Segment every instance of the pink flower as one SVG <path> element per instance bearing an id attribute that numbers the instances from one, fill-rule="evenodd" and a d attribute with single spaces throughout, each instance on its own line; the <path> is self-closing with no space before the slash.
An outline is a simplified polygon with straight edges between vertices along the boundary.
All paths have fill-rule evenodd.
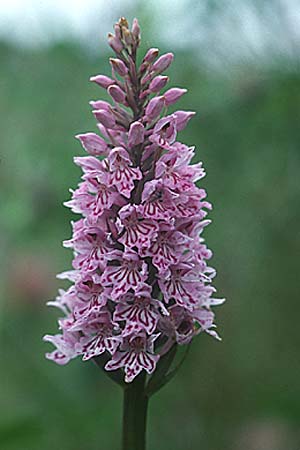
<path id="1" fill-rule="evenodd" d="M 170 115 L 172 116 L 167 116 L 159 120 L 154 127 L 152 135 L 149 138 L 150 141 L 167 150 L 171 148 L 171 144 L 175 141 L 177 132 L 176 125 L 176 120 L 174 115 Z"/>
<path id="2" fill-rule="evenodd" d="M 158 282 L 166 302 L 168 303 L 173 299 L 176 303 L 176 304 L 185 308 L 190 309 L 194 307 L 198 304 L 197 291 L 201 287 L 202 277 L 194 267 L 192 263 L 185 262 L 181 262 L 175 265 L 171 265 L 168 270 L 168 274 L 163 276 Z"/>
<path id="3" fill-rule="evenodd" d="M 142 204 L 138 207 L 138 211 L 142 214 L 143 217 L 148 218 L 155 220 L 168 220 L 172 217 L 175 206 L 175 200 L 179 196 L 174 192 L 173 192 L 164 185 L 161 180 L 153 180 L 146 183 L 142 195 Z"/>
<path id="4" fill-rule="evenodd" d="M 109 34 L 109 44 L 116 54 L 116 58 L 110 58 L 112 76 L 98 75 L 90 79 L 106 90 L 113 102 L 94 100 L 90 102 L 97 122 L 98 133 L 85 133 L 76 135 L 89 156 L 73 158 L 83 173 L 78 187 L 71 191 L 71 199 L 64 204 L 83 217 L 72 223 L 72 238 L 63 242 L 64 246 L 73 249 L 73 269 L 58 275 L 60 279 L 69 280 L 71 285 L 48 304 L 57 307 L 61 313 L 58 323 L 61 334 L 44 336 L 44 340 L 53 344 L 57 348 L 46 356 L 59 364 L 65 364 L 79 355 L 84 361 L 105 355 L 107 371 L 122 369 L 126 382 L 130 382 L 143 370 L 152 375 L 161 356 L 175 344 L 185 345 L 203 331 L 218 339 L 215 329 L 213 307 L 221 304 L 224 300 L 214 298 L 216 289 L 211 285 L 216 272 L 206 263 L 213 255 L 203 239 L 203 230 L 211 222 L 205 218 L 212 205 L 206 200 L 206 191 L 195 184 L 206 175 L 201 163 L 191 164 L 195 149 L 178 141 L 178 132 L 184 128 L 195 113 L 181 110 L 167 114 L 167 108 L 181 98 L 187 89 L 173 88 L 161 93 L 169 79 L 163 73 L 173 61 L 173 53 L 158 56 L 159 50 L 154 48 L 149 50 L 138 67 L 136 54 L 140 41 L 140 31 L 136 18 L 130 30 L 125 18 L 115 25 L 115 35 Z"/>
<path id="5" fill-rule="evenodd" d="M 111 320 L 111 315 L 108 310 L 104 310 L 102 313 L 90 315 L 88 322 L 88 327 L 82 327 L 82 332 L 86 335 L 80 339 L 77 345 L 77 348 L 83 356 L 82 360 L 87 360 L 96 356 L 98 356 L 107 351 L 113 355 L 122 341 L 122 337 L 118 334 L 118 330 L 114 326 Z"/>
<path id="6" fill-rule="evenodd" d="M 181 345 L 190 343 L 192 339 L 197 333 L 196 322 L 193 313 L 190 311 L 177 305 L 172 305 L 168 310 L 169 313 L 168 316 L 162 316 L 159 323 L 158 327 L 162 333 L 167 336 L 171 340 L 175 341 Z"/>
<path id="7" fill-rule="evenodd" d="M 183 251 L 187 249 L 187 245 L 189 238 L 182 233 L 173 229 L 170 229 L 170 224 L 162 224 L 160 230 L 156 239 L 151 242 L 153 243 L 149 246 L 143 248 L 143 255 L 152 257 L 153 265 L 157 268 L 159 272 L 165 272 L 170 266 L 178 263 L 182 256 Z"/>
<path id="8" fill-rule="evenodd" d="M 106 265 L 106 260 L 108 256 L 110 257 L 117 250 L 114 250 L 112 245 L 108 240 L 106 234 L 99 228 L 95 228 L 93 229 L 80 221 L 82 227 L 79 232 L 78 228 L 72 240 L 64 241 L 64 247 L 73 248 L 75 255 L 73 262 L 73 267 L 78 270 L 82 270 L 84 272 L 93 272 L 99 268 L 103 269 Z"/>
<path id="9" fill-rule="evenodd" d="M 112 149 L 110 153 L 108 158 L 110 173 L 108 184 L 117 188 L 118 192 L 128 198 L 129 198 L 132 191 L 134 187 L 134 181 L 142 179 L 142 174 L 139 168 L 133 168 L 132 163 L 127 152 L 123 147 L 117 147 Z"/>
<path id="10" fill-rule="evenodd" d="M 155 355 L 153 347 L 154 341 L 157 339 L 158 335 L 152 335 L 151 337 L 147 338 L 145 333 L 139 333 L 124 339 L 123 345 L 121 346 L 120 350 L 115 353 L 110 361 L 106 364 L 105 369 L 108 370 L 115 370 L 119 368 L 124 368 L 126 382 L 131 382 L 144 368 L 150 375 L 155 370 L 156 364 L 159 358 L 159 355 Z"/>
<path id="11" fill-rule="evenodd" d="M 129 294 L 123 297 L 117 305 L 113 317 L 115 321 L 125 321 L 126 323 L 123 334 L 125 336 L 144 330 L 150 335 L 155 331 L 160 315 L 159 310 L 160 308 L 165 311 L 163 304 L 159 301 L 151 297 L 151 287 L 145 283 L 141 283 L 139 287 L 134 294 Z"/>
<path id="12" fill-rule="evenodd" d="M 131 248 L 136 247 L 140 250 L 141 248 L 149 246 L 151 241 L 155 239 L 156 233 L 158 229 L 158 224 L 154 221 L 149 219 L 145 219 L 138 213 L 136 205 L 126 205 L 120 209 L 119 214 L 120 219 L 119 223 L 119 227 L 121 231 L 120 236 L 117 241 L 121 242 L 124 246 Z"/>
<path id="13" fill-rule="evenodd" d="M 96 223 L 100 215 L 104 213 L 105 210 L 109 210 L 113 204 L 117 202 L 119 196 L 113 187 L 108 187 L 107 176 L 103 175 L 100 181 L 96 179 L 92 179 L 82 183 L 77 190 L 73 191 L 72 200 L 64 203 L 67 206 L 71 208 L 73 212 L 82 214 L 86 217 L 90 223 Z"/>
<path id="14" fill-rule="evenodd" d="M 79 355 L 75 348 L 79 338 L 78 333 L 66 333 L 64 334 L 59 334 L 51 336 L 52 335 L 46 335 L 43 337 L 43 341 L 52 343 L 57 348 L 51 353 L 46 353 L 46 358 L 52 360 L 60 365 L 64 365 L 68 363 L 72 359 Z"/>
<path id="15" fill-rule="evenodd" d="M 189 163 L 194 155 L 194 149 L 183 145 L 178 149 L 172 148 L 169 152 L 164 154 L 160 159 L 156 165 L 156 170 L 155 174 L 157 179 L 162 178 L 166 185 L 173 189 L 179 188 L 183 192 L 193 189 L 193 192 L 197 192 L 194 183 L 205 176 L 205 172 L 202 166 L 202 162 L 191 166 Z"/>
<path id="16" fill-rule="evenodd" d="M 94 281 L 91 276 L 85 276 L 84 279 L 77 282 L 73 288 L 72 295 L 76 297 L 76 300 L 73 301 L 73 310 L 72 310 L 75 321 L 72 325 L 72 329 L 80 323 L 77 321 L 83 319 L 84 323 L 86 322 L 86 317 L 93 313 L 97 313 L 101 311 L 106 304 L 109 297 L 110 290 L 103 287 L 103 285 L 98 282 Z"/>
<path id="17" fill-rule="evenodd" d="M 116 300 L 122 295 L 126 294 L 130 289 L 137 290 L 141 283 L 146 281 L 148 273 L 147 265 L 133 250 L 128 250 L 120 255 L 118 260 L 115 261 L 119 265 L 107 266 L 101 278 L 101 281 L 104 286 L 112 286 L 111 299 Z"/>

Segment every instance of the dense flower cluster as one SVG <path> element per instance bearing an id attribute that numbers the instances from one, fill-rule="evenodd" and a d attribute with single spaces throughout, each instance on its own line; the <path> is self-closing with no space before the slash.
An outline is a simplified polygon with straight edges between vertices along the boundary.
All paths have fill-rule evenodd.
<path id="1" fill-rule="evenodd" d="M 90 101 L 101 136 L 94 133 L 81 134 L 77 136 L 89 156 L 74 158 L 75 163 L 83 170 L 82 180 L 66 205 L 84 217 L 72 224 L 74 236 L 63 244 L 74 251 L 73 270 L 58 276 L 73 283 L 67 291 L 60 290 L 57 300 L 49 303 L 60 308 L 66 316 L 58 320 L 61 334 L 43 337 L 57 348 L 46 356 L 61 365 L 80 354 L 85 361 L 105 353 L 112 355 L 105 367 L 107 371 L 124 368 L 126 382 L 130 382 L 144 369 L 151 375 L 159 358 L 175 344 L 188 344 L 194 336 L 204 331 L 218 338 L 214 330 L 212 306 L 220 304 L 222 300 L 211 298 L 215 291 L 211 284 L 215 271 L 205 262 L 212 256 L 200 234 L 209 223 L 206 216 L 211 206 L 206 200 L 206 192 L 195 185 L 205 174 L 201 163 L 190 165 L 195 150 L 176 140 L 178 131 L 184 128 L 194 113 L 187 111 L 177 111 L 166 116 L 167 107 L 174 104 L 187 90 L 173 87 L 161 93 L 169 79 L 162 74 L 172 62 L 173 55 L 168 53 L 158 57 L 158 49 L 149 49 L 138 68 L 136 62 L 136 54 L 140 39 L 140 30 L 136 18 L 130 31 L 126 19 L 121 19 L 115 26 L 115 35 L 109 34 L 109 44 L 118 57 L 110 59 L 113 76 L 95 75 L 91 80 L 106 90 L 112 100 L 112 104 L 102 100 Z"/>

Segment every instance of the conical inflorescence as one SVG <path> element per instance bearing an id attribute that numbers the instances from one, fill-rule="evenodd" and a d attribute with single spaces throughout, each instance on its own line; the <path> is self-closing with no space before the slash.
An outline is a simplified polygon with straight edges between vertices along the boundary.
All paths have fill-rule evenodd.
<path id="1" fill-rule="evenodd" d="M 61 309 L 65 316 L 59 319 L 60 334 L 43 337 L 57 348 L 46 356 L 62 365 L 79 355 L 85 361 L 105 353 L 109 357 L 104 369 L 108 371 L 123 369 L 126 382 L 131 382 L 144 368 L 150 375 L 155 369 L 158 361 L 174 344 L 185 345 L 201 332 L 206 332 L 217 338 L 211 306 L 219 305 L 223 300 L 212 298 L 215 290 L 211 283 L 216 271 L 206 264 L 212 254 L 203 242 L 202 231 L 211 222 L 205 218 L 212 205 L 207 202 L 205 190 L 197 187 L 195 183 L 206 175 L 201 163 L 191 164 L 195 149 L 178 141 L 177 136 L 195 113 L 181 110 L 168 114 L 168 107 L 176 103 L 187 90 L 179 88 L 164 89 L 169 79 L 164 73 L 172 63 L 173 53 L 160 56 L 157 48 L 149 49 L 138 68 L 136 56 L 140 41 L 140 28 L 135 18 L 130 30 L 126 20 L 122 18 L 115 26 L 115 35 L 109 34 L 108 41 L 116 56 L 110 60 L 113 76 L 97 75 L 90 80 L 106 90 L 113 102 L 98 100 L 90 102 L 99 132 L 76 135 L 89 156 L 73 158 L 83 171 L 82 180 L 66 205 L 83 217 L 72 223 L 73 237 L 63 243 L 74 251 L 73 270 L 60 274 L 59 278 L 71 280 L 72 285 L 65 291 L 61 289 L 55 301 L 48 303 Z"/>

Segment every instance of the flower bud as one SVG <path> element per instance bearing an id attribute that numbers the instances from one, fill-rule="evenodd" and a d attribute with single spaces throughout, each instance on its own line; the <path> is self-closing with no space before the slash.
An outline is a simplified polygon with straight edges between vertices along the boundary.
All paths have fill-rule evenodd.
<path id="1" fill-rule="evenodd" d="M 144 140 L 144 131 L 145 131 L 144 127 L 142 123 L 138 121 L 134 122 L 130 125 L 130 127 L 128 137 L 128 144 L 130 148 L 143 142 Z"/>
<path id="2" fill-rule="evenodd" d="M 136 67 L 134 62 L 131 57 L 130 59 L 129 57 L 129 72 L 131 73 L 132 77 L 132 78 L 136 80 Z"/>
<path id="3" fill-rule="evenodd" d="M 141 85 L 144 86 L 150 81 L 151 81 L 152 77 L 151 73 L 146 73 L 144 77 L 142 77 L 141 81 Z"/>
<path id="4" fill-rule="evenodd" d="M 90 155 L 97 156 L 106 155 L 107 153 L 108 146 L 105 140 L 99 136 L 94 133 L 87 133 L 83 134 L 79 134 L 74 137 L 77 139 L 79 139 L 83 147 Z"/>
<path id="5" fill-rule="evenodd" d="M 115 83 L 115 81 L 109 77 L 104 75 L 95 75 L 97 76 L 92 76 L 89 80 L 96 83 L 100 86 L 105 89 L 107 89 L 110 85 Z"/>
<path id="6" fill-rule="evenodd" d="M 150 121 L 156 119 L 160 114 L 165 104 L 165 101 L 163 96 L 159 96 L 151 99 L 148 104 L 146 108 L 145 115 L 149 122 Z"/>
<path id="7" fill-rule="evenodd" d="M 108 102 L 100 100 L 96 100 L 96 101 L 93 100 L 89 102 L 93 110 L 98 110 L 103 109 L 107 111 L 109 111 L 111 110 L 111 106 Z"/>
<path id="8" fill-rule="evenodd" d="M 107 91 L 108 93 L 112 98 L 114 100 L 118 103 L 122 103 L 122 104 L 126 103 L 126 96 L 122 89 L 118 86 L 116 85 L 110 85 Z"/>
<path id="9" fill-rule="evenodd" d="M 176 136 L 176 120 L 173 114 L 168 116 L 164 117 L 157 122 L 153 130 L 152 136 L 148 139 L 152 142 L 156 142 L 160 140 L 156 138 L 161 138 L 166 141 L 170 143 L 174 143 Z"/>
<path id="10" fill-rule="evenodd" d="M 121 31 L 119 23 L 117 23 L 114 25 L 115 37 L 119 40 L 121 40 Z"/>
<path id="11" fill-rule="evenodd" d="M 156 93 L 163 89 L 167 83 L 169 79 L 168 76 L 162 76 L 158 75 L 160 76 L 156 76 L 151 82 L 149 86 L 149 91 L 153 92 L 151 93 Z"/>
<path id="12" fill-rule="evenodd" d="M 173 115 L 175 116 L 176 126 L 177 131 L 180 131 L 184 129 L 188 122 L 195 114 L 195 112 L 191 111 L 176 111 Z"/>
<path id="13" fill-rule="evenodd" d="M 135 18 L 134 17 L 131 30 L 132 34 L 137 41 L 139 42 L 140 38 L 140 27 L 137 19 Z"/>
<path id="14" fill-rule="evenodd" d="M 173 60 L 174 56 L 172 53 L 167 53 L 158 58 L 158 60 L 153 64 L 152 69 L 152 71 L 159 73 L 165 70 L 169 67 Z"/>
<path id="15" fill-rule="evenodd" d="M 97 127 L 102 135 L 108 140 L 110 140 L 110 136 L 114 130 L 110 129 L 109 133 L 108 133 L 106 128 L 100 123 L 97 123 Z"/>
<path id="16" fill-rule="evenodd" d="M 143 62 L 149 63 L 149 64 L 153 62 L 157 57 L 159 53 L 159 50 L 156 48 L 150 48 L 147 52 L 144 58 L 143 57 Z"/>
<path id="17" fill-rule="evenodd" d="M 152 93 L 147 89 L 143 91 L 142 91 L 139 96 L 140 101 L 141 100 L 150 95 Z"/>
<path id="18" fill-rule="evenodd" d="M 129 25 L 129 24 L 126 18 L 125 17 L 121 17 L 119 20 L 119 22 L 118 22 L 121 28 L 124 27 L 122 28 L 128 29 Z"/>
<path id="19" fill-rule="evenodd" d="M 94 110 L 93 113 L 95 117 L 104 127 L 109 128 L 114 128 L 114 127 L 116 123 L 115 119 L 112 113 L 108 111 L 104 110 Z"/>
<path id="20" fill-rule="evenodd" d="M 182 95 L 184 95 L 187 91 L 186 89 L 176 88 L 172 88 L 165 92 L 164 96 L 166 105 L 167 106 L 174 104 L 176 101 L 180 99 Z"/>
<path id="21" fill-rule="evenodd" d="M 127 46 L 129 46 L 133 44 L 133 40 L 132 35 L 128 28 L 122 28 L 122 32 L 123 38 Z"/>
<path id="22" fill-rule="evenodd" d="M 123 45 L 121 41 L 118 37 L 113 35 L 110 32 L 108 35 L 108 42 L 110 46 L 116 53 L 120 53 L 123 49 Z"/>
<path id="23" fill-rule="evenodd" d="M 128 70 L 126 66 L 122 60 L 115 58 L 110 58 L 110 62 L 113 69 L 122 77 L 124 77 L 128 72 Z"/>

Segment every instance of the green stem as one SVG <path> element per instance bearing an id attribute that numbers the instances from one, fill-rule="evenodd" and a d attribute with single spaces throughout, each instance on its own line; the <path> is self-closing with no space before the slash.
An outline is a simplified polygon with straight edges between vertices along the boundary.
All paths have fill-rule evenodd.
<path id="1" fill-rule="evenodd" d="M 145 385 L 146 375 L 144 370 L 135 380 L 127 385 L 124 389 L 123 423 L 122 450 L 146 450 L 146 424 L 147 416 L 148 398 L 145 392 Z"/>

